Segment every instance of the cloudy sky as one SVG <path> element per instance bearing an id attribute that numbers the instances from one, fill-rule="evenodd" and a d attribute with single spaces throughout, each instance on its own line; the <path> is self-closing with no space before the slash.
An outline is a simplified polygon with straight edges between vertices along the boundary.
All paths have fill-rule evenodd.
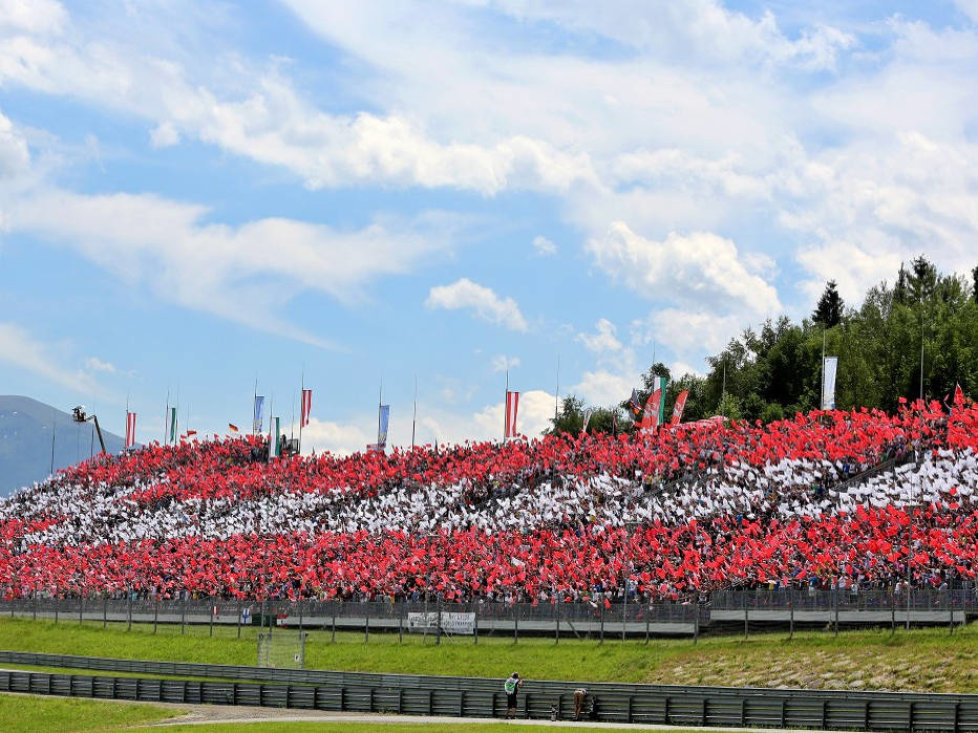
<path id="1" fill-rule="evenodd" d="M 850 301 L 921 251 L 947 270 L 970 271 L 978 257 L 978 0 L 824 2 L 684 0 L 399 0 L 390 2 L 146 0 L 0 0 L 0 393 L 28 395 L 64 408 L 84 402 L 111 431 L 123 432 L 126 402 L 138 413 L 139 440 L 161 439 L 167 394 L 179 406 L 181 422 L 203 433 L 249 425 L 254 383 L 288 424 L 302 375 L 316 393 L 304 449 L 356 450 L 374 438 L 379 384 L 392 407 L 392 439 L 409 443 L 416 379 L 419 442 L 500 437 L 505 374 L 523 394 L 520 429 L 536 433 L 553 411 L 559 358 L 559 390 L 602 405 L 623 399 L 654 355 L 678 371 L 703 371 L 703 358 L 743 328 L 779 314 L 804 317 L 830 277 Z"/>

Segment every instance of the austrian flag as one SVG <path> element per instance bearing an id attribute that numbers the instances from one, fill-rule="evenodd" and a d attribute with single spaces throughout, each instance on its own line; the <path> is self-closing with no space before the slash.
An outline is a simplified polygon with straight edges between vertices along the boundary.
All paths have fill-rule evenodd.
<path id="1" fill-rule="evenodd" d="M 136 441 L 135 432 L 136 434 L 136 413 L 127 411 L 126 430 L 125 447 L 130 448 L 134 446 Z"/>
<path id="2" fill-rule="evenodd" d="M 508 439 L 518 436 L 517 427 L 516 429 L 519 398 L 519 392 L 506 390 L 505 413 L 505 425 L 504 438 Z"/>
<path id="3" fill-rule="evenodd" d="M 301 417 L 300 422 L 300 427 L 305 427 L 309 425 L 312 402 L 312 389 L 302 389 Z"/>

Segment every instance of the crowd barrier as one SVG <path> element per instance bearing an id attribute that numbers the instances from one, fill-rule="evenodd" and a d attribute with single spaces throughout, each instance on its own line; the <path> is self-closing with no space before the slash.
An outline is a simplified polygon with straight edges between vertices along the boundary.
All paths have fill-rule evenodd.
<path id="1" fill-rule="evenodd" d="M 0 670 L 0 691 L 67 696 L 191 704 L 248 705 L 330 711 L 489 718 L 502 716 L 506 702 L 501 680 L 492 679 L 292 670 L 276 670 L 218 665 L 121 660 L 7 652 L 0 652 L 0 663 L 109 669 L 131 673 L 219 678 L 223 681 L 194 681 L 153 677 L 113 677 Z M 572 717 L 574 688 L 585 686 L 594 705 L 593 720 L 601 722 L 657 724 L 675 726 L 814 728 L 828 730 L 978 732 L 978 695 L 966 695 L 663 686 L 528 680 L 520 693 L 519 717 L 535 719 Z"/>

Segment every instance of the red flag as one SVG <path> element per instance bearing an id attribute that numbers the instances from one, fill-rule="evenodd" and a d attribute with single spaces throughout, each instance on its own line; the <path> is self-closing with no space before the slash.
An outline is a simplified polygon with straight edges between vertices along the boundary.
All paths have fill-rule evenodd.
<path id="1" fill-rule="evenodd" d="M 134 446 L 136 441 L 135 435 L 136 427 L 136 412 L 127 412 L 125 448 L 129 448 Z"/>
<path id="2" fill-rule="evenodd" d="M 302 389 L 302 398 L 301 411 L 300 426 L 305 428 L 309 424 L 312 402 L 312 389 Z"/>
<path id="3" fill-rule="evenodd" d="M 662 395 L 661 389 L 656 389 L 649 398 L 645 407 L 645 415 L 640 424 L 640 429 L 644 430 L 649 429 L 654 431 L 658 424 L 658 417 L 659 407 Z"/>
<path id="4" fill-rule="evenodd" d="M 956 407 L 957 406 L 963 405 L 965 401 L 965 397 L 962 389 L 959 383 L 955 387 L 953 403 Z"/>
<path id="5" fill-rule="evenodd" d="M 671 419 L 671 425 L 674 426 L 679 424 L 681 420 L 689 393 L 689 390 L 683 390 L 677 397 L 674 406 Z"/>
<path id="6" fill-rule="evenodd" d="M 505 411 L 505 428 L 504 437 L 508 439 L 517 436 L 517 431 L 516 427 L 519 397 L 519 392 L 507 390 L 506 394 Z"/>

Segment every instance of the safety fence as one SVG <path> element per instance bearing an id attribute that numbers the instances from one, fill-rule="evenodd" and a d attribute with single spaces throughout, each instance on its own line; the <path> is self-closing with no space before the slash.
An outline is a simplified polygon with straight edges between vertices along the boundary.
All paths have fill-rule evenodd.
<path id="1" fill-rule="evenodd" d="M 206 598 L 160 599 L 130 598 L 36 598 L 0 600 L 0 616 L 41 618 L 60 622 L 81 622 L 132 626 L 137 624 L 207 627 L 212 636 L 215 628 L 236 627 L 238 637 L 243 627 L 258 626 L 296 628 L 301 631 L 359 631 L 369 639 L 370 632 L 419 633 L 440 640 L 443 634 L 471 636 L 476 644 L 480 636 L 505 636 L 518 640 L 521 634 L 600 639 L 607 637 L 693 636 L 733 621 L 756 631 L 780 625 L 860 626 L 961 625 L 978 612 L 978 601 L 974 587 L 949 589 L 919 588 L 896 591 L 889 589 L 756 589 L 718 591 L 698 601 L 612 602 L 599 599 L 569 603 L 450 603 L 435 599 L 425 602 L 374 602 L 271 599 L 246 601 Z"/>
<path id="2" fill-rule="evenodd" d="M 95 668 L 112 667 L 117 671 L 160 675 L 169 674 L 222 679 L 214 682 L 146 677 L 116 677 L 0 670 L 0 691 L 66 696 L 192 704 L 246 705 L 331 711 L 489 718 L 503 716 L 506 703 L 500 680 L 470 678 L 268 669 L 0 652 L 0 663 Z M 573 713 L 573 691 L 586 686 L 591 719 L 602 722 L 640 723 L 679 726 L 814 728 L 829 730 L 978 732 L 978 696 L 966 695 L 660 686 L 527 680 L 521 691 L 518 712 L 519 717 L 569 719 Z"/>

